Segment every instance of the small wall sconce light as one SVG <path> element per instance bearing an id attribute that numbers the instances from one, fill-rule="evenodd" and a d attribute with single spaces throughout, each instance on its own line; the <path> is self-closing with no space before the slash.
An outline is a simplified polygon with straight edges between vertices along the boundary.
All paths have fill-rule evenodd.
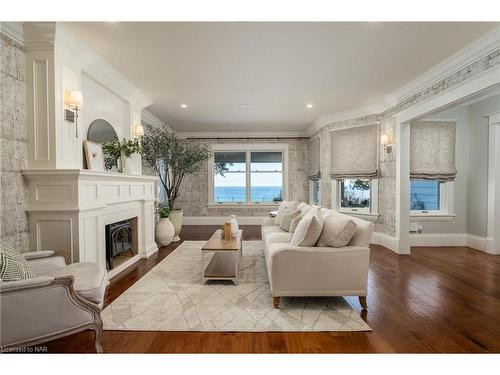
<path id="1" fill-rule="evenodd" d="M 143 126 L 139 124 L 140 125 L 136 125 L 134 130 L 134 134 L 136 138 L 140 138 L 140 137 L 144 136 L 144 128 Z"/>
<path id="2" fill-rule="evenodd" d="M 382 134 L 381 137 L 381 144 L 383 145 L 385 153 L 388 153 L 386 154 L 392 153 L 393 146 L 392 144 L 390 135 L 386 134 Z"/>
<path id="3" fill-rule="evenodd" d="M 83 99 L 82 92 L 77 90 L 73 90 L 65 92 L 65 104 L 71 108 L 72 110 L 65 109 L 65 120 L 71 122 L 75 122 L 76 136 L 78 139 L 78 112 L 83 106 Z"/>

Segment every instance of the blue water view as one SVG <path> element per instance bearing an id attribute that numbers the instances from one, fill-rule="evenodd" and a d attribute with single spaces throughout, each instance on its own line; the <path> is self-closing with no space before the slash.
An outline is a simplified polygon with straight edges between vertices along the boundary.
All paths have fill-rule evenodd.
<path id="1" fill-rule="evenodd" d="M 245 186 L 222 186 L 220 187 L 215 187 L 214 192 L 214 202 L 245 202 Z M 255 186 L 251 188 L 251 195 L 250 200 L 254 202 L 276 202 L 282 200 L 282 187 L 278 186 Z"/>

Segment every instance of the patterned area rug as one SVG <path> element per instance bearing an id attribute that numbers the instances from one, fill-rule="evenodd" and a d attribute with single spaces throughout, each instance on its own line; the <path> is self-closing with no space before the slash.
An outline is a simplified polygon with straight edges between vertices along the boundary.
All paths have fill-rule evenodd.
<path id="1" fill-rule="evenodd" d="M 205 241 L 186 241 L 109 305 L 102 313 L 105 330 L 188 331 L 239 331 L 254 332 L 277 331 L 370 331 L 369 327 L 342 297 L 281 298 L 280 309 L 273 308 L 261 241 L 244 241 L 240 266 L 239 281 L 236 287 L 231 281 L 210 281 L 203 286 L 200 281 L 201 276 L 200 251 Z"/>

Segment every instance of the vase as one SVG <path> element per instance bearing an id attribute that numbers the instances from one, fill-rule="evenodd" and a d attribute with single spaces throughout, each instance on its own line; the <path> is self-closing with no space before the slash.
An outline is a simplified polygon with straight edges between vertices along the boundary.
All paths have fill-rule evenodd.
<path id="1" fill-rule="evenodd" d="M 126 157 L 122 152 L 121 159 L 122 169 L 122 173 L 127 174 L 132 174 L 132 169 L 133 171 L 132 164 L 132 160 L 130 157 Z"/>
<path id="2" fill-rule="evenodd" d="M 169 218 L 161 218 L 156 227 L 156 242 L 162 246 L 166 246 L 171 243 L 175 233 L 175 230 L 173 225 Z"/>
<path id="3" fill-rule="evenodd" d="M 175 230 L 175 233 L 173 238 L 172 241 L 173 242 L 179 241 L 180 239 L 179 235 L 181 230 L 182 224 L 183 214 L 183 210 L 181 209 L 173 209 L 169 214 L 169 218 L 173 225 Z"/>
<path id="4" fill-rule="evenodd" d="M 239 226 L 235 215 L 232 215 L 231 214 L 229 223 L 231 224 L 231 231 L 232 237 L 236 238 L 238 234 L 239 228 Z"/>

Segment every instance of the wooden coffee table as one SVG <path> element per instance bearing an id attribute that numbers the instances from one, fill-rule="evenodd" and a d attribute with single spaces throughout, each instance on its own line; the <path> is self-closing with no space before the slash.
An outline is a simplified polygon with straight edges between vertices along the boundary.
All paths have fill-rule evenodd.
<path id="1" fill-rule="evenodd" d="M 236 286 L 238 275 L 240 259 L 242 255 L 242 230 L 239 230 L 238 235 L 230 240 L 225 240 L 221 238 L 221 230 L 217 230 L 201 249 L 201 259 L 202 281 L 203 285 L 207 280 L 231 280 Z M 213 253 L 211 259 L 207 256 Z M 209 258 L 208 263 L 204 260 Z"/>

